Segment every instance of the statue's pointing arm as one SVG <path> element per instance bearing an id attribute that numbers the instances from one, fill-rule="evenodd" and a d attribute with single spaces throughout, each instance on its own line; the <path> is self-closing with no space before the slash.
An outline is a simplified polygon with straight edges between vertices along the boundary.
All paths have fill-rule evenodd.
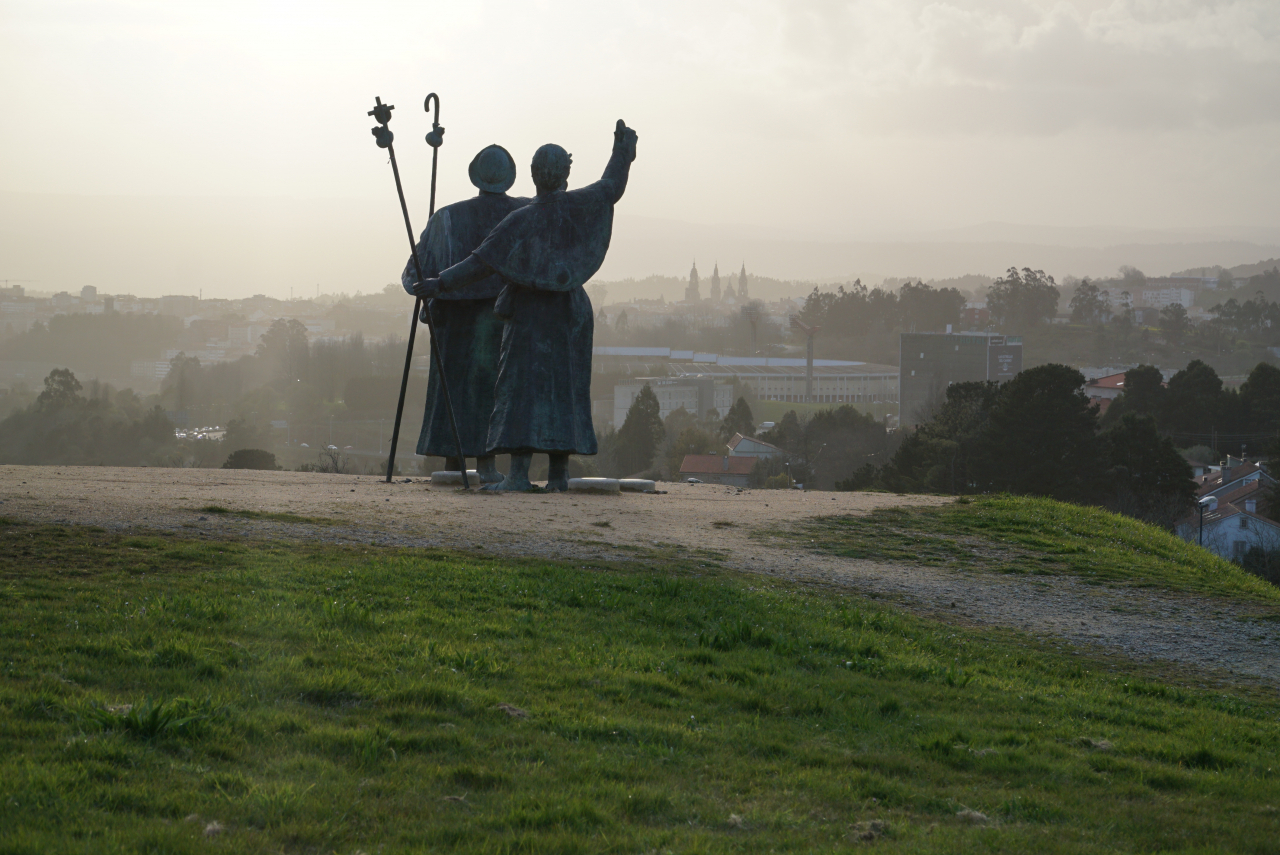
<path id="1" fill-rule="evenodd" d="M 630 164 L 635 159 L 638 136 L 634 130 L 626 126 L 621 118 L 615 126 L 613 151 L 600 182 L 611 203 L 616 203 L 624 194 L 628 180 Z"/>

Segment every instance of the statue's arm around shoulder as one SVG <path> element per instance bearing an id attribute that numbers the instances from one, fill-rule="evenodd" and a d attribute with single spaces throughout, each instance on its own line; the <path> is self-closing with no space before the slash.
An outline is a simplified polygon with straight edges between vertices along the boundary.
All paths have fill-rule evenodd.
<path id="1" fill-rule="evenodd" d="M 449 243 L 450 239 L 450 213 L 447 207 L 436 212 L 430 219 L 420 238 L 415 250 L 423 279 L 438 277 L 442 266 L 446 267 L 451 263 Z M 415 294 L 414 286 L 418 279 L 418 268 L 410 257 L 402 274 L 402 286 L 408 294 Z"/>
<path id="2" fill-rule="evenodd" d="M 433 298 L 443 293 L 459 289 L 475 283 L 493 274 L 494 270 L 474 254 L 470 254 L 462 261 L 440 272 L 437 277 L 430 277 L 415 287 L 409 288 L 409 292 L 425 299 Z"/>

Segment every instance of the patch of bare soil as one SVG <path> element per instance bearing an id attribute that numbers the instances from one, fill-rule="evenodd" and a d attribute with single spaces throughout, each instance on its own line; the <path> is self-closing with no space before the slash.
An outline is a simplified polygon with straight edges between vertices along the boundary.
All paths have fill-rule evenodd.
<path id="1" fill-rule="evenodd" d="M 197 537 L 274 539 L 458 549 L 495 555 L 587 560 L 651 559 L 665 555 L 707 559 L 743 571 L 889 597 L 907 608 L 970 624 L 1012 627 L 1045 637 L 1060 645 L 1095 647 L 1141 661 L 1164 661 L 1190 666 L 1208 677 L 1280 685 L 1280 623 L 1259 620 L 1248 605 L 1141 589 L 1106 588 L 1063 577 L 1024 577 L 900 563 L 888 563 L 818 555 L 790 544 L 752 539 L 748 533 L 817 515 L 866 513 L 885 506 L 939 504 L 946 498 L 880 494 L 742 490 L 716 485 L 663 484 L 668 494 L 483 494 L 430 486 L 420 479 L 398 479 L 392 485 L 374 477 L 262 471 L 137 468 L 0 466 L 0 516 L 29 522 L 91 524 L 113 529 L 150 529 Z M 236 515 L 245 512 L 322 519 L 325 525 Z M 205 512 L 211 505 L 234 513 Z"/>

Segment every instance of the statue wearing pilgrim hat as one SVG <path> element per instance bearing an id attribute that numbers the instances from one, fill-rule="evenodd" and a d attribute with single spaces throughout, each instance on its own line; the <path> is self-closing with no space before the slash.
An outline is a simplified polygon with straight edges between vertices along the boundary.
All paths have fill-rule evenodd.
<path id="1" fill-rule="evenodd" d="M 588 455 L 597 453 L 590 398 L 594 313 L 583 286 L 601 266 L 611 242 L 614 208 L 627 187 L 631 162 L 636 158 L 637 134 L 620 119 L 615 126 L 613 152 L 600 180 L 573 190 L 566 188 L 571 166 L 571 154 L 556 144 L 543 145 L 534 155 L 531 168 L 537 195 L 502 221 L 465 259 L 418 284 L 412 292 L 425 299 L 457 293 L 498 276 L 507 283 L 496 304 L 497 312 L 508 320 L 502 339 L 487 445 L 490 454 L 511 454 L 511 470 L 500 483 L 486 485 L 486 489 L 521 491 L 531 489 L 528 475 L 532 453 L 549 454 L 548 491 L 568 489 L 567 466 L 571 454 Z"/>
<path id="2" fill-rule="evenodd" d="M 455 412 L 464 455 L 476 457 L 481 483 L 498 483 L 503 479 L 487 446 L 487 434 L 493 403 L 504 322 L 494 312 L 495 301 L 505 284 L 498 274 L 492 274 L 450 292 L 433 295 L 430 304 L 438 345 L 454 396 Z M 468 171 L 471 182 L 479 191 L 477 196 L 440 208 L 430 219 L 415 249 L 424 276 L 431 278 L 469 257 L 495 227 L 513 211 L 529 203 L 528 199 L 506 195 L 516 178 L 516 164 L 506 148 L 491 144 L 472 158 Z M 416 450 L 419 455 L 445 457 L 447 469 L 461 470 L 467 461 L 458 459 L 438 376 L 439 363 L 432 360 L 422 428 Z M 402 287 L 412 295 L 417 279 L 411 258 L 402 275 Z"/>

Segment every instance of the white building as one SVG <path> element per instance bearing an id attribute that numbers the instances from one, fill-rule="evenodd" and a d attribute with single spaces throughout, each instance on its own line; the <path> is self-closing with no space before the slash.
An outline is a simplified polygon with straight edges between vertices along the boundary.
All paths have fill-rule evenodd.
<path id="1" fill-rule="evenodd" d="M 1254 547 L 1270 553 L 1280 550 L 1280 524 L 1259 514 L 1257 505 L 1262 489 L 1262 482 L 1255 480 L 1224 496 L 1208 495 L 1202 499 L 1203 514 L 1198 510 L 1177 526 L 1177 533 L 1183 539 L 1192 543 L 1198 543 L 1220 557 L 1239 562 Z"/>
<path id="2" fill-rule="evenodd" d="M 1165 288 L 1146 288 L 1141 291 L 1141 300 L 1143 305 L 1161 309 L 1176 303 L 1184 307 L 1190 307 L 1194 301 L 1194 294 L 1190 289 L 1178 287 L 1167 287 Z"/>
<path id="3" fill-rule="evenodd" d="M 171 366 L 168 360 L 153 361 L 149 360 L 133 360 L 131 364 L 131 377 L 135 379 L 152 380 L 162 380 L 166 378 L 170 371 Z"/>
<path id="4" fill-rule="evenodd" d="M 784 455 L 783 450 L 767 442 L 755 438 L 745 437 L 741 434 L 736 434 L 728 441 L 729 456 L 738 457 L 769 458 Z"/>

